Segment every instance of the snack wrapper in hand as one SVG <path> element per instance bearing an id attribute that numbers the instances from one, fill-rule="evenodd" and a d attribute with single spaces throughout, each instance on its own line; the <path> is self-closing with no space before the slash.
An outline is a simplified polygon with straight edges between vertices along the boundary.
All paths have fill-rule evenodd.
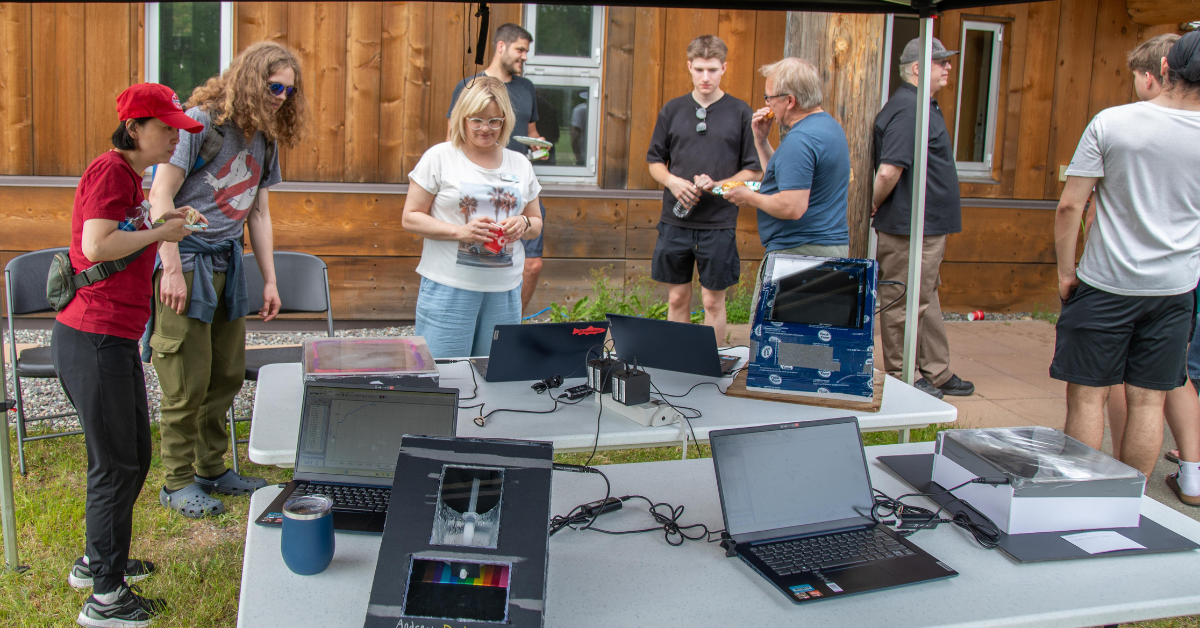
<path id="1" fill-rule="evenodd" d="M 747 187 L 754 192 L 758 192 L 762 183 L 755 181 L 747 182 L 735 181 L 731 181 L 715 187 L 710 191 L 715 195 L 722 196 L 728 191 L 736 187 L 743 186 Z"/>
<path id="2" fill-rule="evenodd" d="M 203 231 L 207 229 L 208 225 L 200 221 L 201 219 L 201 213 L 197 210 L 193 208 L 189 208 L 185 214 L 185 227 L 193 231 Z"/>

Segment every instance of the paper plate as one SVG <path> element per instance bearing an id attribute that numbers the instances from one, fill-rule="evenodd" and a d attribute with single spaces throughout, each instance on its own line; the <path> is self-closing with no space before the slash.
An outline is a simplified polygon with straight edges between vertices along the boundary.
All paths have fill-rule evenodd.
<path id="1" fill-rule="evenodd" d="M 525 136 L 512 136 L 514 140 L 524 145 L 542 148 L 549 148 L 553 146 L 553 143 L 545 140 L 542 140 Z"/>

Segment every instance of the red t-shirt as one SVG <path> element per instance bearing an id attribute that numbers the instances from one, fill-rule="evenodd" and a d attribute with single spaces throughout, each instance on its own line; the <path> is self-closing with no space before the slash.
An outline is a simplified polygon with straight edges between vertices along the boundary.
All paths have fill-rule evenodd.
<path id="1" fill-rule="evenodd" d="M 153 296 L 152 275 L 157 246 L 155 242 L 124 270 L 94 284 L 79 289 L 70 303 L 56 316 L 59 322 L 84 332 L 110 335 L 136 340 L 142 337 L 149 316 Z M 74 198 L 70 252 L 72 266 L 77 273 L 95 265 L 82 254 L 81 243 L 84 223 L 91 218 L 119 221 L 136 218 L 141 212 L 140 206 L 144 199 L 141 175 L 135 171 L 118 151 L 110 150 L 92 161 L 81 178 Z M 138 230 L 148 228 L 142 223 Z"/>

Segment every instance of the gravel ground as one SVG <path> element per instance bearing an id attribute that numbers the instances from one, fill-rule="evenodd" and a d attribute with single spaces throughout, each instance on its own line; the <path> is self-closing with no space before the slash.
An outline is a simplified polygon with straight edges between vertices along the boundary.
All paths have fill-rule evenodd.
<path id="1" fill-rule="evenodd" d="M 33 415 L 56 414 L 73 410 L 57 381 L 45 379 L 22 379 L 23 404 L 28 414 Z M 325 332 L 303 332 L 299 333 L 247 333 L 247 346 L 300 344 L 305 337 L 324 337 Z M 394 336 L 413 335 L 413 326 L 338 330 L 334 333 L 339 337 Z M 154 368 L 149 364 L 144 364 L 149 405 L 152 421 L 158 421 L 161 392 Z M 248 380 L 235 400 L 235 412 L 238 417 L 251 415 L 256 383 Z M 50 344 L 51 334 L 50 330 L 20 330 L 16 332 L 16 342 L 45 346 Z M 43 427 L 61 431 L 78 429 L 78 420 L 71 417 L 43 422 Z M 15 399 L 11 369 L 6 368 L 6 387 L 9 399 Z M 10 425 L 15 425 L 15 412 L 9 415 Z"/>

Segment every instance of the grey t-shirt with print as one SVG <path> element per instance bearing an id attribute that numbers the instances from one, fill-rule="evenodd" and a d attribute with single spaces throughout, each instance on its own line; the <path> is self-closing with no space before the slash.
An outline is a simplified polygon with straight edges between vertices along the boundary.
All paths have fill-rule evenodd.
<path id="1" fill-rule="evenodd" d="M 170 163 L 183 169 L 187 175 L 173 201 L 176 207 L 191 206 L 204 215 L 209 224 L 208 229 L 191 235 L 213 244 L 242 237 L 245 219 L 254 205 L 259 189 L 266 188 L 281 181 L 277 150 L 269 164 L 262 166 L 266 156 L 267 142 L 262 132 L 256 132 L 248 144 L 243 133 L 230 119 L 223 125 L 224 139 L 220 150 L 213 160 L 193 170 L 204 139 L 210 131 L 211 119 L 208 112 L 194 106 L 185 113 L 206 126 L 203 132 L 195 134 L 180 130 L 180 139 Z M 218 257 L 213 260 L 213 271 L 224 272 L 228 267 L 228 259 Z M 193 255 L 181 254 L 183 273 L 193 270 Z"/>

